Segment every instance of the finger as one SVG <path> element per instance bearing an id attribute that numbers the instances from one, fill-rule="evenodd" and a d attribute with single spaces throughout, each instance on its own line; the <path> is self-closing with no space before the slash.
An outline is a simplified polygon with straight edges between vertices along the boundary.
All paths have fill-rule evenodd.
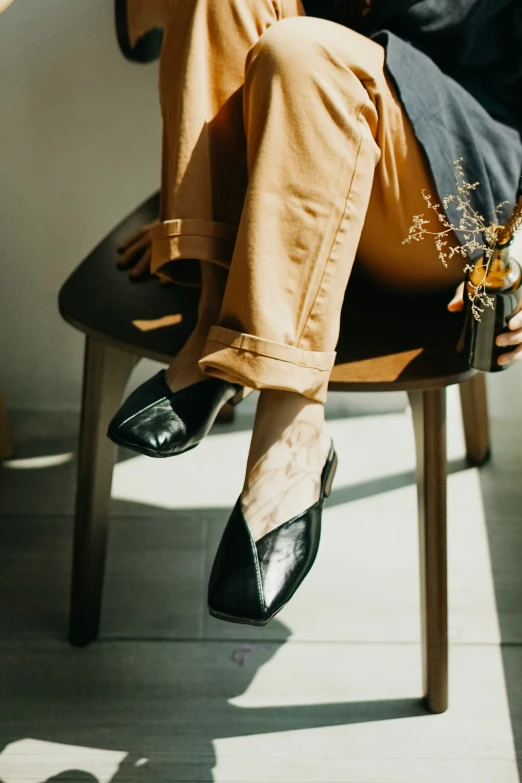
<path id="1" fill-rule="evenodd" d="M 150 243 L 148 235 L 142 238 L 141 241 L 137 242 L 128 248 L 117 260 L 117 265 L 122 268 L 133 266 L 139 261 L 143 254 L 150 247 Z"/>
<path id="2" fill-rule="evenodd" d="M 503 347 L 506 346 L 518 345 L 522 344 L 522 328 L 515 331 L 505 332 L 499 335 L 496 340 L 496 344 Z"/>
<path id="3" fill-rule="evenodd" d="M 146 228 L 144 227 L 131 235 L 122 240 L 119 244 L 117 248 L 118 252 L 122 253 L 124 252 L 135 243 L 140 241 L 146 232 Z"/>
<path id="4" fill-rule="evenodd" d="M 502 366 L 508 366 L 522 360 L 522 344 L 514 350 L 500 356 L 498 360 L 498 364 Z"/>
<path id="5" fill-rule="evenodd" d="M 152 224 L 147 224 L 139 229 L 131 235 L 122 240 L 118 247 L 118 252 L 123 253 L 129 248 L 136 243 L 141 241 L 144 236 L 148 233 Z"/>
<path id="6" fill-rule="evenodd" d="M 511 330 L 517 330 L 522 328 L 522 310 L 520 310 L 508 321 L 508 328 Z"/>
<path id="7" fill-rule="evenodd" d="M 150 274 L 150 267 L 152 255 L 152 251 L 150 246 L 143 254 L 139 261 L 129 273 L 129 278 L 133 279 L 133 280 L 147 276 Z"/>
<path id="8" fill-rule="evenodd" d="M 464 306 L 464 283 L 461 283 L 458 287 L 453 298 L 448 305 L 448 310 L 451 312 L 457 312 L 462 310 Z"/>

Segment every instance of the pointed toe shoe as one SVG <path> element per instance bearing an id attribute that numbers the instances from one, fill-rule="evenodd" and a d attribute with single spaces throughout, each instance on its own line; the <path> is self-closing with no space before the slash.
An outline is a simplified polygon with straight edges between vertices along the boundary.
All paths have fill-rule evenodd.
<path id="1" fill-rule="evenodd" d="M 181 454 L 197 446 L 208 433 L 222 406 L 239 398 L 242 387 L 214 378 L 209 378 L 173 393 L 166 382 L 165 371 L 161 371 L 139 387 L 127 398 L 111 421 L 108 430 L 108 437 L 116 444 L 144 455 L 157 458 L 164 458 Z"/>
<path id="2" fill-rule="evenodd" d="M 301 514 L 274 529 L 255 542 L 243 514 L 240 499 L 236 504 L 223 535 L 213 566 L 209 582 L 208 607 L 211 615 L 226 621 L 263 626 L 276 615 L 292 597 L 312 567 L 319 548 L 322 512 L 325 499 L 329 496 L 337 465 L 337 458 L 333 445 L 322 473 L 320 498 L 316 503 Z"/>

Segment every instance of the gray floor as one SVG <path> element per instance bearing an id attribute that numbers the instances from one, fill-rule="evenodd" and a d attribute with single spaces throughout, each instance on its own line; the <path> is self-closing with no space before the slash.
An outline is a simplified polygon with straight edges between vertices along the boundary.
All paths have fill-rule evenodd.
<path id="1" fill-rule="evenodd" d="M 517 370 L 490 380 L 494 460 L 480 471 L 466 467 L 456 391 L 449 394 L 449 509 L 451 676 L 451 709 L 443 716 L 428 716 L 421 703 L 416 513 L 411 423 L 402 398 L 380 398 L 380 413 L 364 415 L 364 400 L 338 397 L 328 411 L 341 465 L 324 522 L 324 536 L 318 563 L 295 599 L 267 629 L 256 630 L 212 621 L 205 611 L 206 579 L 221 531 L 238 492 L 248 444 L 252 405 L 245 407 L 233 428 L 218 427 L 199 449 L 171 462 L 122 455 L 114 476 L 112 529 L 101 640 L 86 650 L 71 650 L 65 638 L 70 567 L 76 417 L 25 413 L 14 418 L 21 454 L 0 471 L 0 660 L 0 782 L 35 783 L 43 781 L 288 783 L 517 783 L 522 765 L 522 591 L 521 556 L 522 441 L 515 427 L 522 376 Z"/>

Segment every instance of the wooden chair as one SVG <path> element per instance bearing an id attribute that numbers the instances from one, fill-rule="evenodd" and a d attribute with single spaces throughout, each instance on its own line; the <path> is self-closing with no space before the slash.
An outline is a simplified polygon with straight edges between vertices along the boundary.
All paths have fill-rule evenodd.
<path id="1" fill-rule="evenodd" d="M 447 593 L 445 387 L 458 382 L 462 398 L 468 459 L 474 465 L 481 465 L 490 454 L 484 376 L 473 374 L 455 350 L 462 319 L 446 312 L 447 295 L 415 300 L 380 293 L 361 280 L 353 279 L 348 288 L 342 321 L 342 338 L 338 347 L 338 361 L 331 378 L 330 391 L 407 391 L 412 405 L 417 453 L 425 688 L 428 705 L 433 712 L 443 712 L 447 707 Z M 108 511 L 116 449 L 106 436 L 108 422 L 120 403 L 129 376 L 139 357 L 147 357 L 167 363 L 183 344 L 195 325 L 198 290 L 176 286 L 163 289 L 155 279 L 134 285 L 115 266 L 117 243 L 141 226 L 157 217 L 159 200 L 156 194 L 118 225 L 65 282 L 59 297 L 60 312 L 66 321 L 86 335 L 84 375 L 75 524 L 70 627 L 70 642 L 80 647 L 96 639 L 99 628 L 108 527 Z M 175 313 L 183 317 L 179 323 L 170 317 Z"/>
<path id="2" fill-rule="evenodd" d="M 160 0 L 115 0 L 115 25 L 118 44 L 123 55 L 130 61 L 140 63 L 149 63 L 159 58 L 163 39 L 163 30 L 157 27 L 158 13 L 163 4 Z"/>

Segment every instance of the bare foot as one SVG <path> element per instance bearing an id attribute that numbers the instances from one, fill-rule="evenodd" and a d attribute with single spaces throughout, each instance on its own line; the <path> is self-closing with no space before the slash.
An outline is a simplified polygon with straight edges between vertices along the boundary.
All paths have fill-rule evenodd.
<path id="1" fill-rule="evenodd" d="M 326 431 L 324 417 L 324 406 L 297 394 L 266 389 L 261 394 L 257 410 L 244 487 L 241 497 L 243 513 L 255 541 L 259 540 L 262 536 L 306 510 L 320 499 L 321 475 L 331 447 L 331 440 Z"/>

